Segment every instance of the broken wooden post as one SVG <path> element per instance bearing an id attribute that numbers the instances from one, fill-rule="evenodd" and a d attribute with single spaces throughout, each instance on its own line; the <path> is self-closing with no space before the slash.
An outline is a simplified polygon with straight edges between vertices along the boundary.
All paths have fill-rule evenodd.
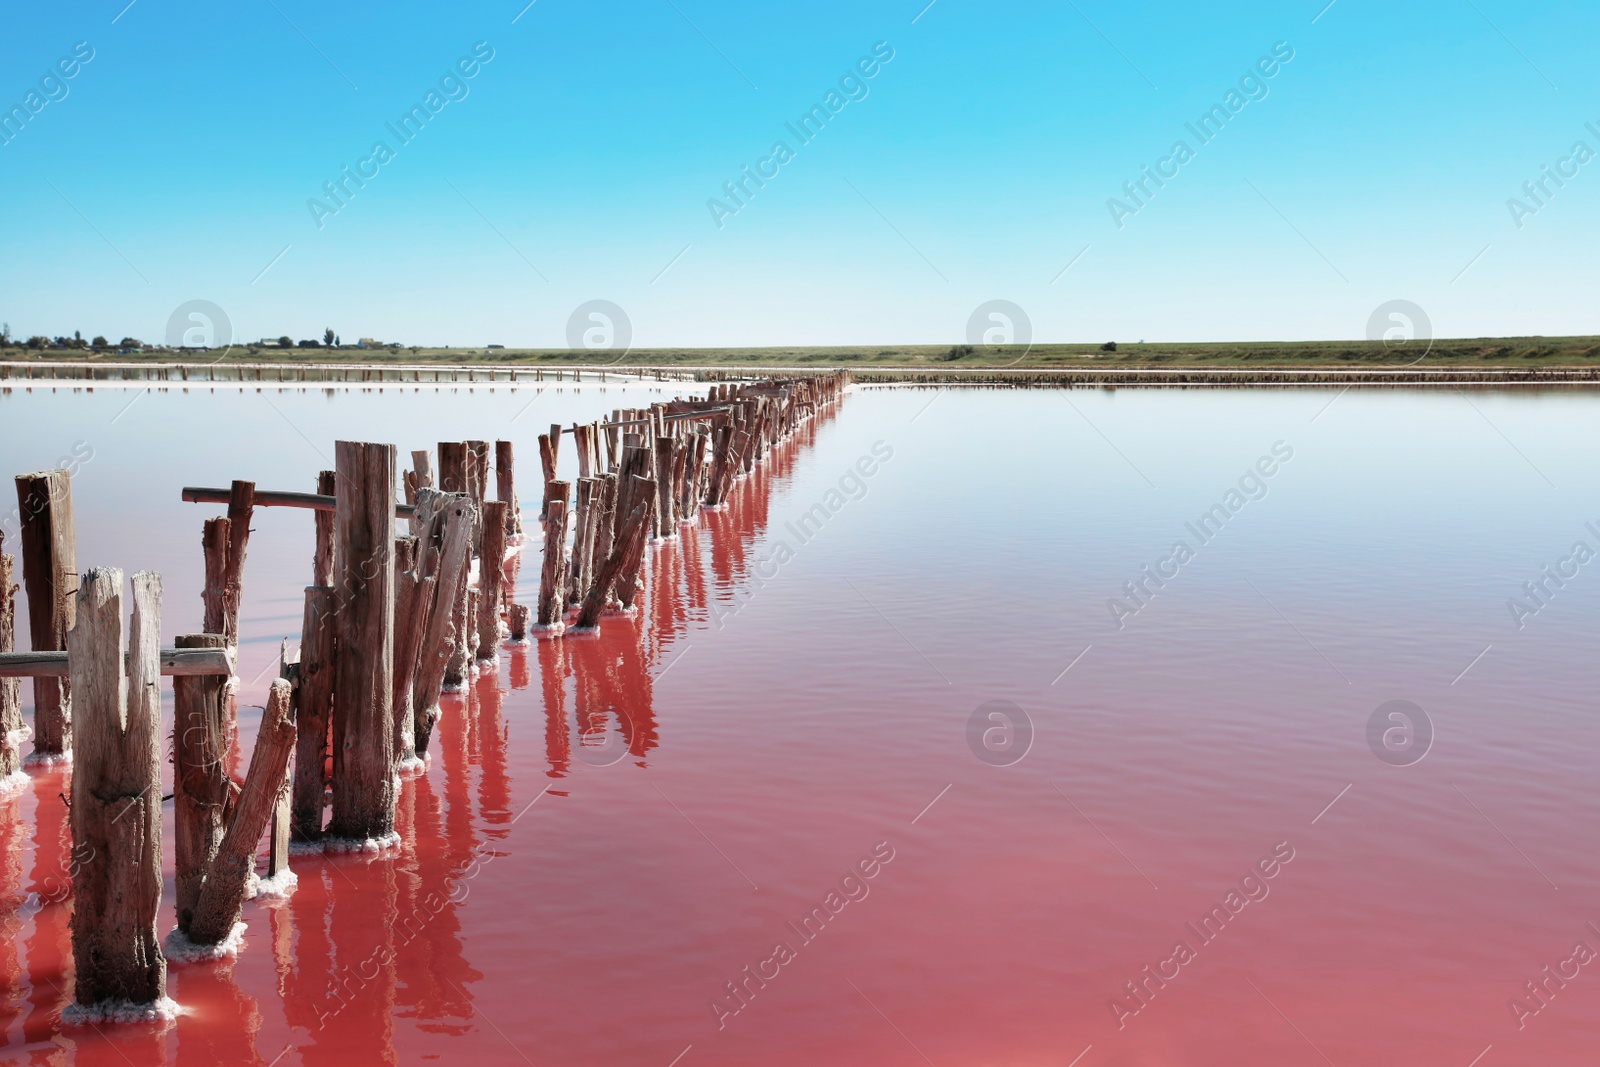
<path id="1" fill-rule="evenodd" d="M 509 508 L 507 534 L 512 537 L 521 537 L 523 529 L 515 492 L 513 442 L 504 440 L 495 441 L 496 499 L 507 504 Z"/>
<path id="2" fill-rule="evenodd" d="M 417 495 L 422 488 L 432 488 L 432 470 L 430 453 L 425 450 L 412 450 L 413 470 L 404 473 L 403 480 L 406 503 L 414 505 L 417 499 Z"/>
<path id="3" fill-rule="evenodd" d="M 332 587 L 314 586 L 306 588 L 296 701 L 296 753 L 291 808 L 292 837 L 299 842 L 313 842 L 321 839 L 327 782 L 326 764 L 334 688 L 336 629 L 336 593 Z"/>
<path id="4" fill-rule="evenodd" d="M 222 839 L 230 783 L 224 767 L 228 710 L 227 677 L 218 675 L 193 675 L 174 678 L 174 725 L 173 739 L 175 880 L 177 927 L 186 933 L 208 868 Z M 222 633 L 177 636 L 174 647 L 227 649 L 230 643 Z"/>
<path id="5" fill-rule="evenodd" d="M 395 528 L 395 446 L 341 441 L 336 442 L 335 568 L 338 579 L 337 638 L 333 724 L 334 767 L 330 837 L 380 847 L 394 843 L 393 717 L 394 575 L 391 565 Z"/>
<path id="6" fill-rule="evenodd" d="M 235 930 L 250 877 L 254 872 L 255 854 L 281 790 L 295 736 L 290 683 L 282 678 L 273 680 L 244 784 L 233 807 L 229 824 L 204 881 L 187 934 L 194 945 L 213 946 L 223 943 Z"/>
<path id="7" fill-rule="evenodd" d="M 225 580 L 226 627 L 222 632 L 236 645 L 238 641 L 240 608 L 242 597 L 242 576 L 253 512 L 254 482 L 234 480 L 232 484 L 227 517 L 229 521 L 229 538 Z"/>
<path id="8" fill-rule="evenodd" d="M 0 797 L 26 785 L 29 779 L 21 770 L 22 762 L 21 743 L 28 737 L 21 710 L 19 680 L 14 678 L 0 678 Z M 0 530 L 0 654 L 15 652 L 15 595 L 17 588 L 13 581 L 14 557 L 4 553 L 4 533 Z"/>
<path id="9" fill-rule="evenodd" d="M 526 642 L 530 610 L 527 605 L 518 603 L 510 605 L 508 613 L 508 620 L 509 638 L 514 643 L 520 644 Z"/>
<path id="10" fill-rule="evenodd" d="M 75 622 L 67 641 L 77 717 L 72 746 L 74 761 L 70 814 L 74 850 L 72 938 L 75 967 L 75 1009 L 90 1020 L 131 1005 L 148 1013 L 165 1013 L 165 962 L 157 940 L 156 921 L 161 894 L 160 641 L 160 576 L 145 572 L 134 575 L 129 677 L 123 677 L 122 570 L 106 566 L 83 574 L 76 593 Z"/>
<path id="11" fill-rule="evenodd" d="M 566 571 L 565 542 L 567 530 L 567 511 L 571 485 L 559 480 L 548 483 L 546 492 L 547 506 L 545 547 L 537 614 L 537 622 L 540 629 L 553 635 L 559 634 L 563 624 L 566 602 Z"/>
<path id="12" fill-rule="evenodd" d="M 475 627 L 476 635 L 475 648 L 477 661 L 481 663 L 498 663 L 501 632 L 500 607 L 504 584 L 504 563 L 507 535 L 507 516 L 511 505 L 503 501 L 487 501 L 482 504 L 482 547 L 479 565 L 479 601 Z"/>
<path id="13" fill-rule="evenodd" d="M 312 586 L 333 586 L 334 553 L 333 542 L 334 515 L 332 511 L 316 510 L 314 514 L 315 541 Z M 335 495 L 336 475 L 334 471 L 323 471 L 318 474 L 317 491 L 319 495 Z"/>
<path id="14" fill-rule="evenodd" d="M 23 579 L 28 601 L 31 644 L 34 651 L 55 651 L 67 648 L 67 639 L 75 617 L 75 595 L 78 585 L 69 472 L 64 469 L 17 476 Z M 33 679 L 34 715 L 32 760 L 45 763 L 65 760 L 70 747 L 71 714 L 70 679 L 37 678 Z"/>

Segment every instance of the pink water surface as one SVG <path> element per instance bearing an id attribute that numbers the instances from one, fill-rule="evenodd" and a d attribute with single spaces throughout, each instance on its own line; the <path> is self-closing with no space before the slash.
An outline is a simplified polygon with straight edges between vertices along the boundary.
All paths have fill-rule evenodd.
<path id="1" fill-rule="evenodd" d="M 283 905 L 246 904 L 247 945 L 236 962 L 170 966 L 169 991 L 186 1011 L 172 1026 L 59 1027 L 71 986 L 63 774 L 36 772 L 31 790 L 0 805 L 4 1062 L 304 1064 L 455 1062 L 554 1065 L 1103 1065 L 1592 1064 L 1600 1051 L 1600 960 L 1533 998 L 1524 986 L 1600 940 L 1596 700 L 1600 581 L 1585 565 L 1519 624 L 1506 603 L 1581 540 L 1600 550 L 1599 399 L 1587 393 L 1228 391 L 945 391 L 855 388 L 838 412 L 773 457 L 721 514 L 651 555 L 648 605 L 637 620 L 607 619 L 601 636 L 509 649 L 499 671 L 446 701 L 427 773 L 402 789 L 398 854 L 296 858 L 300 889 Z M 0 397 L 0 455 L 15 472 L 51 465 L 80 442 L 94 451 L 75 479 L 81 561 L 163 572 L 167 637 L 199 625 L 200 521 L 218 509 L 178 503 L 180 486 L 253 477 L 262 488 L 308 489 L 336 437 L 394 441 L 403 452 L 443 439 L 512 437 L 521 449 L 523 499 L 536 499 L 538 430 L 683 391 L 632 389 L 159 393 L 16 392 Z M 304 512 L 260 511 L 246 571 L 242 700 L 258 703 L 310 572 L 311 530 Z M 1425 759 L 1399 767 L 1368 747 L 1368 720 L 1391 699 L 1421 706 L 1436 736 Z M 972 740 L 975 709 L 1008 700 L 1032 722 L 1031 748 L 1009 766 Z M 1120 626 L 1108 603 L 1181 540 L 1193 555 Z M 1186 529 L 1267 458 L 1221 532 L 1203 543 Z M 1242 884 L 1252 896 L 1208 943 L 1193 927 Z M 516 595 L 530 598 L 538 548 L 528 549 Z M 829 918 L 819 934 L 798 929 L 815 908 Z"/>

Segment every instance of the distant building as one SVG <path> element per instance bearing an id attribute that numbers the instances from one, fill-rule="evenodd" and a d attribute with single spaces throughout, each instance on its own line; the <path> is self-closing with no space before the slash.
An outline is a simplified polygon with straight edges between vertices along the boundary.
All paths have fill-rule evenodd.
<path id="1" fill-rule="evenodd" d="M 363 349 L 372 348 L 378 348 L 383 347 L 383 343 L 373 338 L 367 337 L 359 338 L 358 347 Z"/>
<path id="2" fill-rule="evenodd" d="M 485 345 L 486 349 L 503 349 L 506 347 L 501 344 L 489 344 Z"/>

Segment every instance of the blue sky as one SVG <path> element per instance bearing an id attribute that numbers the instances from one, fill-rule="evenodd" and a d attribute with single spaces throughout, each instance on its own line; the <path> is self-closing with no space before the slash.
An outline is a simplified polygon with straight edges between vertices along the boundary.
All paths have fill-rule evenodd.
<path id="1" fill-rule="evenodd" d="M 636 346 L 863 345 L 959 342 L 974 307 L 995 298 L 1022 306 L 1041 341 L 1355 338 L 1379 303 L 1401 297 L 1424 307 L 1438 336 L 1595 333 L 1600 159 L 1584 166 L 1518 227 L 1506 203 L 1583 140 L 1600 153 L 1600 76 L 1587 53 L 1600 28 L 1594 5 L 1474 0 L 1196 5 L 1069 0 L 816 0 L 739 5 L 718 0 L 549 0 L 444 4 L 240 0 L 227 5 L 115 0 L 109 3 L 9 4 L 0 45 L 0 107 L 19 106 L 81 41 L 94 51 L 0 150 L 0 315 L 16 333 L 161 336 L 174 308 L 200 298 L 226 309 L 237 337 L 367 335 L 409 343 L 565 347 L 568 315 L 588 299 L 611 299 L 630 314 Z M 1282 41 L 1294 53 L 1207 145 L 1187 130 Z M 1119 229 L 1107 202 L 1184 138 L 1195 154 Z M 808 144 L 787 129 L 877 48 L 893 51 Z M 381 141 L 394 155 L 320 227 L 307 203 Z M 492 50 L 408 144 L 389 129 L 477 47 Z M 720 228 L 707 203 L 783 140 L 793 154 Z"/>

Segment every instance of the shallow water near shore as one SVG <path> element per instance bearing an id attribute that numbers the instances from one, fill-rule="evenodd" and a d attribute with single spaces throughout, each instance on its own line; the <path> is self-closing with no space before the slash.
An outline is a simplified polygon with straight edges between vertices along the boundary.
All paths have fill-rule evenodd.
<path id="1" fill-rule="evenodd" d="M 651 552 L 647 599 L 637 617 L 605 619 L 600 635 L 504 649 L 499 667 L 446 700 L 425 774 L 402 781 L 398 850 L 380 855 L 295 856 L 299 887 L 285 902 L 246 903 L 244 949 L 235 961 L 169 966 L 169 994 L 185 1011 L 175 1023 L 61 1028 L 71 986 L 66 770 L 34 771 L 28 789 L 0 803 L 1 1059 L 32 1064 L 459 1062 L 562 1064 L 1121 1065 L 1581 1063 L 1600 1045 L 1600 959 L 1600 887 L 1597 686 L 1600 609 L 1600 555 L 1600 394 L 1436 391 L 857 389 L 740 484 L 729 505 Z M 200 626 L 200 524 L 221 506 L 181 503 L 180 488 L 250 478 L 261 488 L 309 491 L 339 438 L 390 441 L 407 451 L 465 437 L 515 440 L 525 521 L 537 532 L 538 431 L 699 389 L 672 384 L 528 390 L 12 391 L 0 396 L 0 453 L 15 474 L 73 459 L 79 562 L 162 572 L 164 639 Z M 308 514 L 258 509 L 244 577 L 241 736 L 250 743 L 283 637 L 295 642 L 313 546 Z M 536 536 L 517 565 L 517 599 L 537 594 Z M 171 925 L 170 827 L 162 936 Z"/>

